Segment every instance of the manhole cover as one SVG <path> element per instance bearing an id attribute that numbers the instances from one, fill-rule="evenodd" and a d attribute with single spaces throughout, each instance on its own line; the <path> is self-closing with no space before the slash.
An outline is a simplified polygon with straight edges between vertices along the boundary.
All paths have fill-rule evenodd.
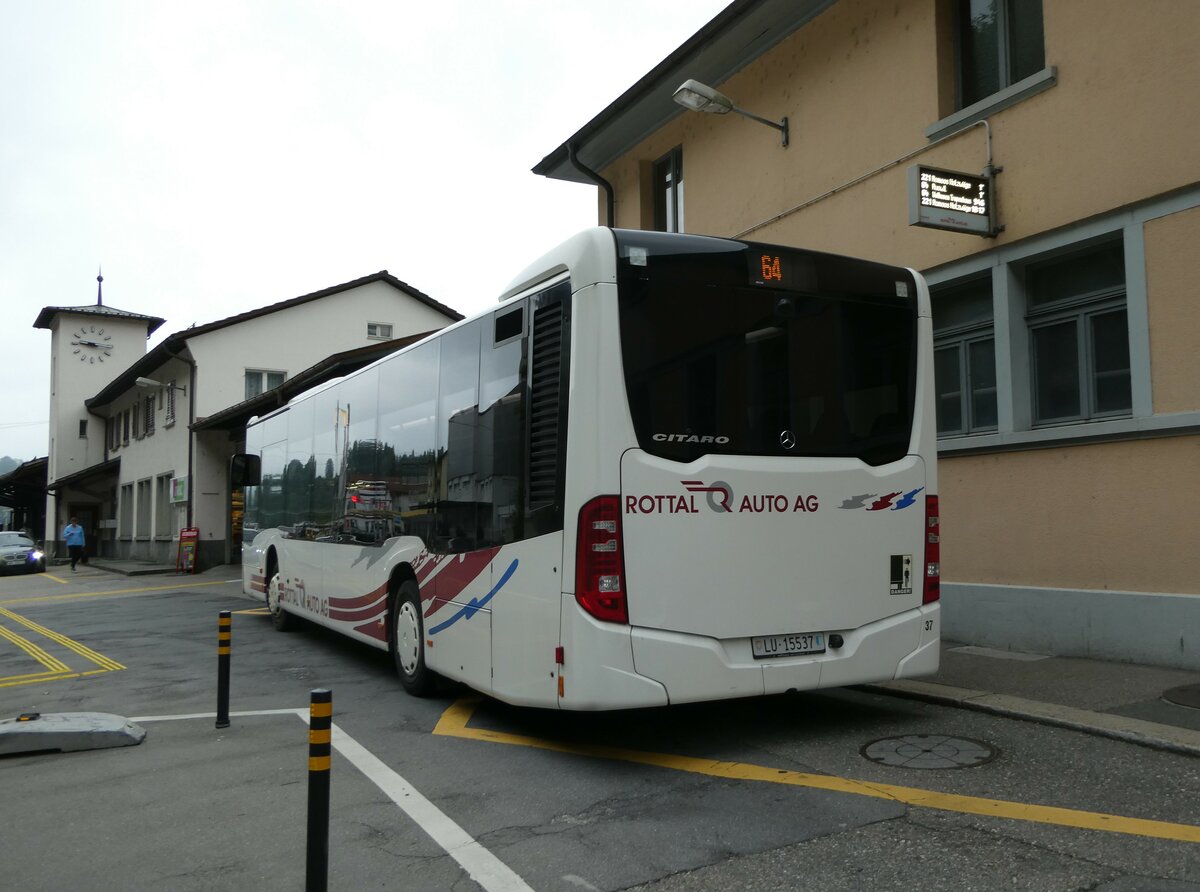
<path id="1" fill-rule="evenodd" d="M 1169 702 L 1181 706 L 1200 709 L 1200 684 L 1192 684 L 1173 688 L 1163 693 L 1162 697 Z"/>
<path id="2" fill-rule="evenodd" d="M 889 766 L 919 769 L 951 769 L 977 766 L 992 760 L 999 753 L 996 749 L 978 740 L 940 735 L 910 735 L 902 737 L 884 738 L 867 744 L 859 751 L 866 759 Z"/>

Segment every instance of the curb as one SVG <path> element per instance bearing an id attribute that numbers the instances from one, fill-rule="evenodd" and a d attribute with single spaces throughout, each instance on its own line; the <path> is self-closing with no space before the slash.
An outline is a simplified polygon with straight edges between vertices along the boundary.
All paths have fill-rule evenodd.
<path id="1" fill-rule="evenodd" d="M 1200 732 L 1143 720 L 1005 695 L 926 682 L 898 681 L 880 684 L 857 686 L 862 690 L 1040 723 L 1136 744 L 1158 750 L 1200 758 Z"/>

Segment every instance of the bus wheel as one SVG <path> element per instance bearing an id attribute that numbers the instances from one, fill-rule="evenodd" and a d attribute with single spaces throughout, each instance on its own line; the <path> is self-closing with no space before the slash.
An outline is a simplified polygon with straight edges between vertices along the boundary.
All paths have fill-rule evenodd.
<path id="1" fill-rule="evenodd" d="M 423 632 L 423 622 L 420 604 L 419 590 L 413 580 L 405 580 L 400 585 L 394 596 L 392 611 L 392 634 L 390 638 L 390 649 L 397 672 L 404 688 L 409 694 L 420 697 L 426 696 L 432 691 L 434 676 L 425 663 Z"/>
<path id="2" fill-rule="evenodd" d="M 287 631 L 293 628 L 296 622 L 293 616 L 283 609 L 280 598 L 281 578 L 279 572 L 275 571 L 271 575 L 267 590 L 266 602 L 268 610 L 271 616 L 273 626 L 280 631 Z"/>

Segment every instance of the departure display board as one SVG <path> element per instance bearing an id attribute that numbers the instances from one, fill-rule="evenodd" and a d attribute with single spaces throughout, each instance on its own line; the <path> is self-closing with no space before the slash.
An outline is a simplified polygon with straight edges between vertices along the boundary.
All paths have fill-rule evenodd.
<path id="1" fill-rule="evenodd" d="M 994 182 L 992 178 L 918 165 L 914 165 L 908 170 L 909 200 L 909 224 L 913 225 L 974 234 L 989 237 L 996 235 L 994 212 Z"/>

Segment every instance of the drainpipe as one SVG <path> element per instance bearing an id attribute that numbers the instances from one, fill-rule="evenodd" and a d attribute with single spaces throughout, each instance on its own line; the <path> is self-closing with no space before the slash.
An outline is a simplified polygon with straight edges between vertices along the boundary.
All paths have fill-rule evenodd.
<path id="1" fill-rule="evenodd" d="M 568 140 L 567 145 L 568 159 L 571 165 L 591 181 L 605 190 L 606 196 L 606 226 L 615 227 L 615 199 L 613 187 L 608 181 L 582 163 L 577 157 L 574 144 Z"/>
<path id="2" fill-rule="evenodd" d="M 192 429 L 196 415 L 195 411 L 196 389 L 197 384 L 196 375 L 196 365 L 194 360 L 179 357 L 186 363 L 189 369 L 189 388 L 188 392 L 189 402 L 188 437 L 188 496 L 186 514 L 187 520 L 186 527 L 193 528 L 193 510 L 195 490 L 195 482 L 193 468 L 193 455 L 195 434 Z M 193 560 L 198 560 L 199 542 L 197 542 L 197 554 L 193 556 Z"/>
<path id="3" fill-rule="evenodd" d="M 189 407 L 188 420 L 188 455 L 187 466 L 188 496 L 186 504 L 186 527 L 191 528 L 193 524 L 193 511 L 195 484 L 193 470 L 194 454 L 194 433 L 191 426 L 195 423 L 196 379 L 196 365 L 194 360 L 182 355 L 186 342 L 180 344 L 177 348 L 164 342 L 167 351 L 173 358 L 178 359 L 187 365 L 189 370 L 189 377 L 187 394 Z M 197 554 L 199 548 L 197 542 Z"/>

